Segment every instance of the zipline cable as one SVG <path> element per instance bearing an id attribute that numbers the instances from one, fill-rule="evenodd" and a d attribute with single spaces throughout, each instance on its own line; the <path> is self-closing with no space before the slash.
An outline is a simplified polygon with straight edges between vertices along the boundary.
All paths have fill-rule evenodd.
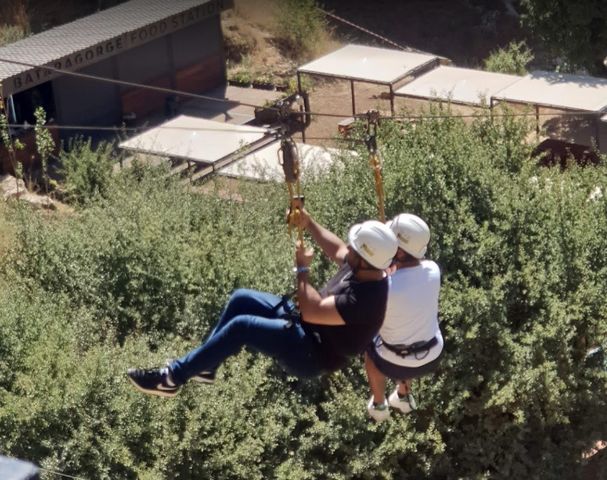
<path id="1" fill-rule="evenodd" d="M 51 72 L 74 77 L 96 81 L 104 82 L 119 85 L 146 89 L 163 93 L 167 93 L 180 96 L 225 103 L 236 103 L 239 105 L 256 108 L 261 106 L 252 104 L 244 102 L 235 102 L 231 100 L 218 98 L 174 89 L 149 85 L 133 82 L 77 72 L 69 71 L 60 69 L 46 65 L 37 65 L 26 62 L 9 59 L 0 57 L 0 62 L 12 64 L 26 67 L 46 70 Z"/>
<path id="2" fill-rule="evenodd" d="M 39 126 L 48 129 L 71 130 L 112 131 L 118 132 L 123 131 L 133 132 L 142 131 L 148 126 L 131 127 L 121 126 L 65 125 L 52 123 Z M 377 118 L 381 120 L 413 120 L 436 119 L 459 118 L 482 118 L 482 113 L 475 114 L 454 114 L 436 115 L 414 114 L 390 116 L 381 115 Z M 491 117 L 502 117 L 506 118 L 510 117 L 563 116 L 596 116 L 596 112 L 580 111 L 569 111 L 556 114 L 552 113 L 492 113 Z M 234 130 L 202 127 L 170 126 L 162 124 L 151 128 L 173 130 L 210 131 L 221 131 L 230 132 Z M 260 128 L 257 130 L 249 130 L 245 132 L 238 132 L 244 134 L 273 133 L 277 128 Z M 308 112 L 307 115 L 326 116 L 345 118 L 351 117 L 351 115 L 345 114 L 344 115 L 334 114 L 314 113 Z M 6 125 L 11 128 L 33 128 L 35 124 L 28 124 L 10 123 Z M 305 136 L 310 140 L 340 140 L 340 137 L 315 137 Z M 367 114 L 358 114 L 354 117 L 359 120 L 364 120 Z M 0 114 L 4 110 L 0 105 Z M 355 139 L 347 139 L 350 141 L 358 141 Z"/>
<path id="3" fill-rule="evenodd" d="M 48 474 L 50 474 L 61 477 L 68 478 L 74 480 L 87 480 L 82 477 L 78 477 L 66 474 L 61 472 L 55 471 L 42 467 L 38 467 L 38 469 Z"/>
<path id="4" fill-rule="evenodd" d="M 58 69 L 50 66 L 42 66 L 29 63 L 0 57 L 0 63 L 5 63 L 47 70 L 63 75 L 72 76 L 79 78 L 108 83 L 128 86 L 171 94 L 179 96 L 230 104 L 238 106 L 245 106 L 253 108 L 264 108 L 270 110 L 277 111 L 278 107 L 265 107 L 261 105 L 215 97 L 172 89 L 110 78 Z M 480 114 L 460 114 L 438 115 L 416 114 L 408 114 L 406 115 L 383 115 L 379 117 L 382 119 L 408 119 L 453 118 L 473 118 Z M 306 116 L 341 118 L 348 118 L 352 117 L 360 119 L 364 119 L 366 114 L 336 113 L 307 111 Z M 557 114 L 551 113 L 539 113 L 539 116 L 583 116 L 585 115 L 596 116 L 596 112 L 580 111 L 565 111 Z M 538 113 L 529 112 L 531 113 L 496 113 L 492 116 L 515 117 L 532 116 L 537 117 Z M 543 107 L 546 108 L 556 108 L 554 107 Z M 427 100 L 431 102 L 432 98 Z"/>
<path id="5" fill-rule="evenodd" d="M 352 22 L 325 10 L 319 7 L 315 7 L 323 14 L 359 30 L 376 38 L 381 40 L 386 43 L 396 47 L 399 49 L 406 51 L 418 53 L 426 53 L 409 47 L 404 47 L 393 41 Z"/>
<path id="6" fill-rule="evenodd" d="M 145 131 L 145 129 L 177 130 L 196 131 L 223 132 L 234 132 L 235 130 L 227 128 L 223 128 L 176 126 L 172 126 L 164 124 L 156 126 L 127 127 L 119 126 L 98 126 L 76 125 L 47 124 L 43 125 L 27 124 L 26 128 L 23 124 L 15 124 L 11 123 L 6 125 L 11 128 L 23 128 L 32 129 L 36 127 L 51 129 L 68 130 L 115 131 L 113 132 L 132 131 Z M 259 128 L 258 130 L 250 129 L 246 131 L 238 131 L 239 135 L 267 133 L 272 134 L 276 129 L 270 128 Z M 0 107 L 0 114 L 2 109 Z"/>

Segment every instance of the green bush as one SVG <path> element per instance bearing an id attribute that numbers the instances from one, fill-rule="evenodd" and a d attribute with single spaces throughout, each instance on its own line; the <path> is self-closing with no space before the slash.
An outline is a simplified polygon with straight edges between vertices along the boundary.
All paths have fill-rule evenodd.
<path id="1" fill-rule="evenodd" d="M 121 338 L 134 331 L 141 331 L 189 335 L 194 327 L 206 327 L 209 323 L 199 324 L 205 317 L 207 323 L 219 312 L 230 291 L 241 286 L 256 286 L 280 291 L 290 289 L 286 282 L 290 260 L 285 227 L 274 222 L 270 215 L 280 215 L 282 204 L 276 201 L 276 193 L 269 192 L 267 204 L 254 203 L 236 204 L 213 196 L 203 197 L 186 193 L 177 180 L 167 177 L 167 171 L 139 168 L 117 177 L 106 193 L 107 199 L 98 198 L 78 215 L 67 219 L 62 224 L 49 224 L 39 217 L 21 213 L 17 236 L 21 240 L 13 254 L 19 275 L 30 280 L 50 292 L 66 294 L 76 306 L 95 305 L 99 319 L 109 323 L 118 331 Z M 268 225 L 253 242 L 244 241 L 259 225 Z M 269 244 L 284 247 L 278 254 L 265 247 Z"/>
<path id="2" fill-rule="evenodd" d="M 484 60 L 484 66 L 486 71 L 520 75 L 525 75 L 527 71 L 526 67 L 535 57 L 524 41 L 518 42 L 512 41 L 506 48 L 493 51 L 488 58 Z"/>
<path id="3" fill-rule="evenodd" d="M 315 50 L 319 37 L 327 34 L 327 24 L 323 13 L 317 7 L 317 2 L 314 0 L 283 0 L 278 3 L 278 8 L 274 25 L 274 34 L 279 45 L 285 52 L 289 56 L 295 59 L 303 59 Z"/>
<path id="4" fill-rule="evenodd" d="M 438 373 L 415 383 L 420 408 L 413 415 L 397 416 L 379 426 L 366 421 L 367 388 L 360 358 L 341 372 L 315 380 L 298 380 L 288 376 L 270 360 L 245 352 L 226 362 L 214 387 L 190 385 L 171 401 L 144 396 L 131 389 L 124 375 L 127 366 L 156 366 L 198 344 L 215 321 L 231 290 L 242 286 L 282 293 L 291 287 L 292 247 L 284 225 L 285 189 L 283 185 L 241 184 L 237 201 L 215 194 L 226 187 L 218 180 L 208 185 L 204 195 L 190 193 L 163 170 L 140 168 L 122 173 L 110 183 L 104 196 L 93 196 L 77 214 L 50 221 L 41 213 L 14 206 L 6 215 L 16 243 L 3 258 L 0 286 L 0 440 L 4 453 L 31 460 L 53 470 L 84 478 L 344 479 L 419 478 L 443 479 L 580 478 L 581 454 L 603 437 L 607 427 L 607 370 L 585 358 L 590 348 L 604 346 L 607 332 L 607 262 L 604 253 L 607 243 L 606 163 L 590 168 L 548 169 L 537 167 L 525 142 L 527 123 L 510 117 L 479 116 L 468 123 L 454 117 L 425 119 L 414 124 L 382 124 L 378 135 L 383 160 L 387 216 L 410 210 L 427 219 L 433 231 L 429 253 L 442 267 L 441 321 L 446 340 L 446 357 Z M 343 155 L 326 173 L 309 176 L 304 186 L 309 210 L 343 237 L 350 223 L 378 215 L 372 175 L 365 152 L 357 142 L 358 155 Z M 319 258 L 314 263 L 314 282 L 322 283 L 335 268 Z M 591 196 L 598 185 L 604 194 Z"/>
<path id="5" fill-rule="evenodd" d="M 27 33 L 19 26 L 13 25 L 0 24 L 0 47 L 8 44 L 13 43 L 26 37 Z"/>
<path id="6" fill-rule="evenodd" d="M 66 200 L 78 205 L 82 205 L 98 196 L 105 196 L 111 182 L 112 172 L 114 166 L 117 162 L 112 152 L 113 146 L 109 143 L 103 142 L 94 147 L 90 138 L 76 137 L 69 141 L 69 145 L 60 152 L 60 166 L 59 171 L 63 178 L 65 192 L 64 195 Z"/>

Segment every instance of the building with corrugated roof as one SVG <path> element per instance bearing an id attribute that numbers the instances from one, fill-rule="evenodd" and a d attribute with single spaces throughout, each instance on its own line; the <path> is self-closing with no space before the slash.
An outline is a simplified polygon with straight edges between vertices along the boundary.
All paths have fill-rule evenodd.
<path id="1" fill-rule="evenodd" d="M 125 118 L 138 118 L 170 108 L 171 95 L 167 93 L 73 76 L 61 72 L 76 72 L 88 75 L 194 93 L 199 93 L 225 83 L 226 77 L 220 17 L 222 11 L 232 6 L 232 0 L 132 0 L 117 6 L 32 36 L 0 48 L 0 91 L 10 124 L 35 124 L 34 111 L 39 106 L 43 107 L 52 123 L 63 125 L 110 126 L 122 124 Z M 12 129 L 14 134 L 28 136 L 22 129 Z M 10 60 L 22 63 L 14 64 L 1 60 Z M 47 65 L 54 70 L 38 68 Z"/>

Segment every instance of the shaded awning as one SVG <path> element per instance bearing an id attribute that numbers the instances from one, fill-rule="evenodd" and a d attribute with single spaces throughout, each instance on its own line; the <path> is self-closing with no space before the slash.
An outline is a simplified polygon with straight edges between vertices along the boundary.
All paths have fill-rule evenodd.
<path id="1" fill-rule="evenodd" d="M 599 113 L 607 107 L 607 79 L 581 75 L 577 75 L 540 71 L 534 71 L 517 82 L 494 95 L 494 99 L 510 102 L 527 104 L 551 108 L 569 110 L 575 110 Z"/>
<path id="2" fill-rule="evenodd" d="M 190 160 L 207 164 L 212 164 L 245 148 L 251 147 L 254 143 L 269 136 L 269 130 L 257 127 L 229 124 L 185 115 L 181 115 L 175 118 L 123 142 L 119 146 L 126 150 L 160 156 Z"/>
<path id="3" fill-rule="evenodd" d="M 284 181 L 284 173 L 278 159 L 278 154 L 280 147 L 280 141 L 275 142 L 247 155 L 243 158 L 225 167 L 218 171 L 219 174 L 232 177 L 266 181 Z M 297 143 L 300 159 L 300 164 L 304 176 L 306 172 L 311 170 L 318 171 L 328 168 L 333 161 L 333 157 L 340 154 L 343 151 L 333 148 L 327 148 L 305 144 Z"/>
<path id="4" fill-rule="evenodd" d="M 392 84 L 397 82 L 401 79 L 433 64 L 438 64 L 439 57 L 432 55 L 351 44 L 302 66 L 297 69 L 298 73 L 312 74 L 365 82 L 384 84 Z"/>
<path id="5" fill-rule="evenodd" d="M 440 66 L 424 74 L 395 91 L 395 96 L 409 97 L 430 100 L 436 99 L 471 105 L 480 105 L 484 102 L 488 105 L 492 96 L 496 93 L 513 84 L 522 78 L 518 76 L 491 72 L 447 66 Z"/>

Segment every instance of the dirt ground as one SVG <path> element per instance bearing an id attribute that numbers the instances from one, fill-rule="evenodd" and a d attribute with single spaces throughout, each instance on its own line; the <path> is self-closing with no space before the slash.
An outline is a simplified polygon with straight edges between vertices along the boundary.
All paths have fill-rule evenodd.
<path id="1" fill-rule="evenodd" d="M 511 14 L 504 0 L 375 0 L 371 2 L 364 0 L 326 0 L 321 3 L 325 10 L 389 39 L 406 48 L 428 52 L 448 59 L 458 66 L 482 67 L 482 62 L 490 53 L 514 40 L 526 38 L 518 25 L 518 19 Z M 236 54 L 229 61 L 229 68 L 251 72 L 255 77 L 261 72 L 271 72 L 282 78 L 292 77 L 298 65 L 294 61 L 284 58 L 272 38 L 273 21 L 276 4 L 275 0 L 235 0 L 235 8 L 225 14 L 222 21 L 227 43 Z M 306 134 L 306 140 L 314 144 L 329 146 L 335 145 L 329 139 L 337 133 L 340 121 L 353 115 L 350 82 L 304 76 L 304 88 L 311 94 L 311 110 L 316 113 L 330 113 L 337 116 L 316 116 Z M 348 43 L 355 43 L 395 48 L 372 36 L 331 17 L 327 17 L 330 35 L 317 39 L 315 51 L 310 59 L 317 58 Z M 357 82 L 354 87 L 357 114 L 373 108 L 387 114 L 390 110 L 390 101 L 380 97 L 389 88 Z M 401 100 L 395 102 L 397 111 L 403 107 L 419 109 L 419 102 Z"/>

